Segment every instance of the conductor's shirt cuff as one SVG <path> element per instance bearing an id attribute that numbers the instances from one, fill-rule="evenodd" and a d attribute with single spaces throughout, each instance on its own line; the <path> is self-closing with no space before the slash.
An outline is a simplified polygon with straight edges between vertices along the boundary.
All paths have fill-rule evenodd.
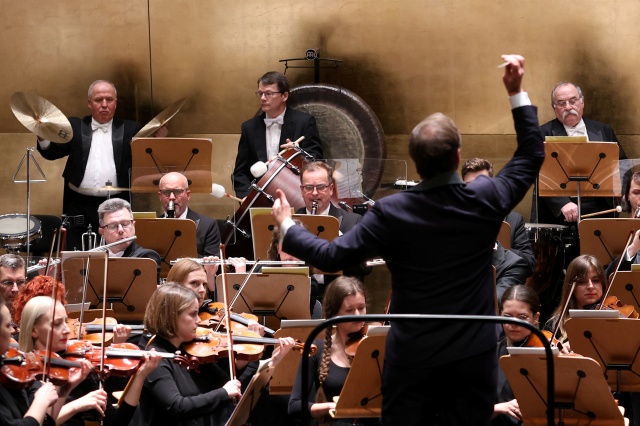
<path id="1" fill-rule="evenodd" d="M 528 105 L 532 105 L 532 104 L 529 98 L 528 93 L 523 91 L 509 97 L 512 109 Z"/>
<path id="2" fill-rule="evenodd" d="M 292 218 L 289 217 L 284 220 L 280 226 L 280 243 L 282 244 L 284 238 L 288 230 L 291 226 L 295 225 L 295 223 Z"/>

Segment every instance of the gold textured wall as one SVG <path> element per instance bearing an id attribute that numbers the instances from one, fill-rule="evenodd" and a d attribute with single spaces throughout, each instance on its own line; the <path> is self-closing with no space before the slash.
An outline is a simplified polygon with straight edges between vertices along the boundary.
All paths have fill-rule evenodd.
<path id="1" fill-rule="evenodd" d="M 48 99 L 69 116 L 86 114 L 85 92 L 90 82 L 101 77 L 115 81 L 119 90 L 118 116 L 146 121 L 173 101 L 186 96 L 190 100 L 170 126 L 173 135 L 210 136 L 214 142 L 213 156 L 215 180 L 230 188 L 227 172 L 232 166 L 240 123 L 256 112 L 255 79 L 268 69 L 284 70 L 279 59 L 301 57 L 307 48 L 317 48 L 322 56 L 345 60 L 338 70 L 322 70 L 322 82 L 340 84 L 361 96 L 378 115 L 388 137 L 388 157 L 407 160 L 406 135 L 423 116 L 438 110 L 453 117 L 463 133 L 463 157 L 485 156 L 501 165 L 512 153 L 514 141 L 511 119 L 496 66 L 501 52 L 519 52 L 527 57 L 526 89 L 539 106 L 541 122 L 554 117 L 548 103 L 550 87 L 559 80 L 576 80 L 585 90 L 587 116 L 612 124 L 629 156 L 637 157 L 639 80 L 636 76 L 639 59 L 636 50 L 640 4 L 634 1 L 500 1 L 484 2 L 465 0 L 434 1 L 420 0 L 290 1 L 118 0 L 105 3 L 71 0 L 56 2 L 3 0 L 0 82 L 0 138 L 6 157 L 0 176 L 2 213 L 26 212 L 25 185 L 10 182 L 26 147 L 33 146 L 33 140 L 10 112 L 8 101 L 14 91 L 34 92 Z M 61 170 L 65 161 L 49 162 L 35 154 L 49 181 L 34 185 L 34 212 L 59 214 L 61 206 Z M 312 70 L 289 69 L 288 75 L 295 85 L 312 82 Z M 205 197 L 195 201 L 217 216 L 224 216 L 229 206 L 218 207 Z M 526 214 L 530 203 L 526 199 L 517 209 Z M 410 177 L 417 177 L 410 166 Z"/>

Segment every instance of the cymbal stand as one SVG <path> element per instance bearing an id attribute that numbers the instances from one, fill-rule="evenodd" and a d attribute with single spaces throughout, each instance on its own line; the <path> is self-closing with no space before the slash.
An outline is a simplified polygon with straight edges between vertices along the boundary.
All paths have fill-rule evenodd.
<path id="1" fill-rule="evenodd" d="M 26 235 L 26 258 L 27 265 L 29 264 L 31 220 L 30 210 L 31 182 L 47 182 L 46 178 L 42 170 L 33 155 L 34 147 L 28 147 L 12 179 L 14 183 L 27 183 L 27 202 Z M 31 179 L 31 161 L 37 168 L 42 178 L 43 179 Z M 26 180 L 17 180 L 16 178 L 22 167 L 25 161 L 26 158 Z"/>

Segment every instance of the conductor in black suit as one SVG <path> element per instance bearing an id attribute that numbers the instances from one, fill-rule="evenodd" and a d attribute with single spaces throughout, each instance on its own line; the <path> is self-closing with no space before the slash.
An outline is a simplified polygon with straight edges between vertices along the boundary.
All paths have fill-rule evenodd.
<path id="1" fill-rule="evenodd" d="M 129 188 L 129 172 L 132 165 L 131 140 L 141 128 L 140 124 L 134 121 L 114 118 L 117 105 L 117 91 L 114 84 L 105 80 L 97 80 L 90 85 L 88 92 L 88 106 L 92 115 L 81 118 L 73 117 L 69 118 L 73 132 L 73 137 L 69 143 L 56 143 L 38 138 L 37 149 L 46 160 L 54 160 L 69 156 L 64 171 L 63 214 L 69 216 L 82 216 L 73 220 L 67 227 L 67 237 L 66 250 L 82 249 L 82 235 L 90 223 L 94 233 L 98 229 L 99 223 L 97 211 L 100 204 L 110 196 L 116 195 L 123 199 L 130 200 L 129 191 L 112 191 L 108 193 L 100 188 L 111 186 Z M 166 136 L 167 132 L 166 127 L 157 131 L 157 136 Z"/>
<path id="2" fill-rule="evenodd" d="M 183 219 L 189 219 L 195 222 L 196 226 L 196 243 L 198 256 L 202 257 L 219 255 L 220 235 L 218 224 L 214 219 L 202 215 L 187 207 L 191 192 L 188 187 L 188 180 L 183 174 L 176 172 L 166 173 L 160 180 L 158 195 L 164 211 L 163 217 L 173 217 Z"/>
<path id="3" fill-rule="evenodd" d="M 314 116 L 287 107 L 287 101 L 289 97 L 289 83 L 286 77 L 281 73 L 272 71 L 265 74 L 258 80 L 258 90 L 256 94 L 260 100 L 262 113 L 243 123 L 241 129 L 241 133 L 233 176 L 233 184 L 237 197 L 242 198 L 246 197 L 250 190 L 250 185 L 254 178 L 250 171 L 251 166 L 259 161 L 265 162 L 278 154 L 284 144 L 289 144 L 302 136 L 306 137 L 299 145 L 304 151 L 316 159 L 322 158 L 323 151 Z"/>
<path id="4" fill-rule="evenodd" d="M 514 156 L 493 179 L 480 178 L 466 185 L 456 172 L 460 161 L 461 134 L 451 119 L 439 113 L 433 114 L 414 127 L 409 144 L 409 152 L 423 181 L 414 188 L 379 199 L 353 229 L 330 243 L 293 224 L 288 201 L 280 189 L 273 207 L 273 214 L 280 228 L 285 251 L 324 270 L 338 270 L 352 263 L 379 255 L 385 260 L 392 276 L 391 313 L 495 315 L 495 290 L 491 264 L 495 240 L 503 219 L 523 198 L 534 181 L 544 160 L 543 140 L 537 117 L 537 111 L 521 87 L 524 59 L 517 55 L 503 55 L 506 64 L 503 80 L 510 98 L 518 143 Z M 435 321 L 417 322 L 392 321 L 387 338 L 382 384 L 382 419 L 384 425 L 490 425 L 497 384 L 497 361 L 495 355 L 496 329 L 492 323 Z"/>
<path id="5" fill-rule="evenodd" d="M 584 102 L 584 96 L 580 87 L 570 82 L 560 82 L 553 88 L 551 96 L 551 104 L 557 117 L 541 126 L 542 131 L 544 136 L 586 136 L 588 141 L 605 142 L 616 142 L 619 147 L 619 159 L 622 160 L 627 158 L 611 126 L 600 122 L 583 118 Z M 537 216 L 535 198 L 532 207 L 532 222 L 558 224 L 576 223 L 578 219 L 577 198 L 573 197 L 539 197 Z M 581 197 L 581 215 L 598 212 L 615 208 L 616 200 L 611 197 Z"/>

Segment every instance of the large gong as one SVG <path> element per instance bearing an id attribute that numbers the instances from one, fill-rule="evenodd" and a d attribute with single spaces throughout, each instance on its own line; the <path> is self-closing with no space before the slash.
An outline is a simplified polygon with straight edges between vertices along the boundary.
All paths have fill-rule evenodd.
<path id="1" fill-rule="evenodd" d="M 377 117 L 373 111 L 359 96 L 344 88 L 332 85 L 313 84 L 301 86 L 291 89 L 287 105 L 310 114 L 315 117 L 323 148 L 323 157 L 329 159 L 359 159 L 363 161 L 362 176 L 362 192 L 371 198 L 379 186 L 383 171 L 383 162 L 378 160 L 386 159 L 386 143 L 383 129 Z"/>

